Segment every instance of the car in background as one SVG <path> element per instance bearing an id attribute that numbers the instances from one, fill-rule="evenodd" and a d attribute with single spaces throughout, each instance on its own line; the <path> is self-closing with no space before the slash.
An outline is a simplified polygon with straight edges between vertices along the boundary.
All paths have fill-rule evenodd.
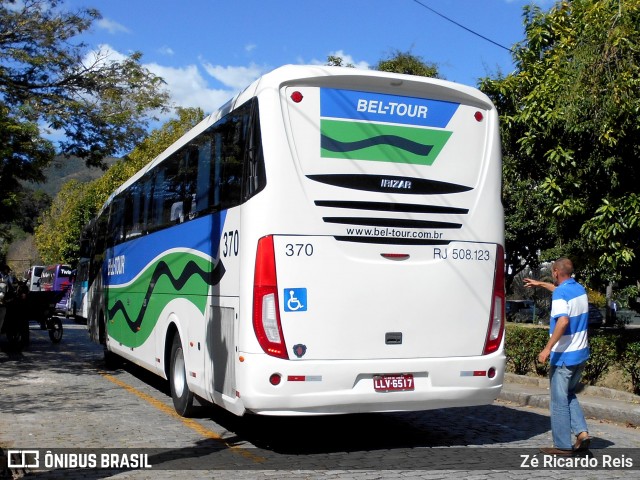
<path id="1" fill-rule="evenodd" d="M 600 309 L 593 303 L 589 303 L 588 318 L 588 328 L 599 328 L 603 326 L 604 317 Z"/>
<path id="2" fill-rule="evenodd" d="M 26 281 L 30 291 L 41 291 L 40 283 L 40 279 L 43 271 L 45 267 L 38 265 L 34 265 L 25 273 Z"/>

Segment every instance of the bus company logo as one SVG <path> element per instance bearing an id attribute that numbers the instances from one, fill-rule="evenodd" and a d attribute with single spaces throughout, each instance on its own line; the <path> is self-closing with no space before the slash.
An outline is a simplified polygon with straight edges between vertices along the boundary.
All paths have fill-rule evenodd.
<path id="1" fill-rule="evenodd" d="M 8 450 L 8 468 L 39 468 L 40 464 L 39 455 L 40 457 L 40 452 L 37 450 Z"/>
<path id="2" fill-rule="evenodd" d="M 307 349 L 306 345 L 302 344 L 297 344 L 293 346 L 293 352 L 297 358 L 300 358 L 304 356 L 307 350 Z"/>
<path id="3" fill-rule="evenodd" d="M 125 255 L 121 255 L 108 259 L 107 266 L 107 275 L 111 276 L 124 274 L 125 268 Z"/>
<path id="4" fill-rule="evenodd" d="M 409 180 L 392 179 L 382 178 L 380 187 L 387 189 L 410 190 L 412 189 L 412 182 Z"/>
<path id="5" fill-rule="evenodd" d="M 431 99 L 334 89 L 322 89 L 320 99 L 320 155 L 324 158 L 336 158 L 420 165 L 428 166 L 432 165 L 453 132 L 446 129 L 460 104 Z"/>

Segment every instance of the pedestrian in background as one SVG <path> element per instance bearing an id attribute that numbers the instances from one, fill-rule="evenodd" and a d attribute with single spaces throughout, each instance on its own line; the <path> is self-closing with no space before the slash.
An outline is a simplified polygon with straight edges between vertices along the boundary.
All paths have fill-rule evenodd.
<path id="1" fill-rule="evenodd" d="M 611 313 L 611 326 L 615 326 L 617 322 L 617 304 L 615 300 L 612 300 L 610 305 Z"/>
<path id="2" fill-rule="evenodd" d="M 558 455 L 572 455 L 574 452 L 588 450 L 590 439 L 585 418 L 576 394 L 576 389 L 589 356 L 588 337 L 588 299 L 585 288 L 573 279 L 573 262 L 564 256 L 555 261 L 552 266 L 553 284 L 525 278 L 524 283 L 526 287 L 541 287 L 552 291 L 552 298 L 550 324 L 550 337 L 546 345 L 538 355 L 538 360 L 542 363 L 550 361 L 550 410 L 552 437 L 554 446 L 541 448 L 542 453 Z M 576 436 L 576 442 L 572 443 L 572 431 Z"/>
<path id="3" fill-rule="evenodd" d="M 4 264 L 0 264 L 0 282 L 5 284 L 2 289 L 0 297 L 0 333 L 2 333 L 2 329 L 6 315 L 7 305 L 11 299 L 13 287 L 13 279 L 11 275 L 11 270 L 8 265 Z"/>

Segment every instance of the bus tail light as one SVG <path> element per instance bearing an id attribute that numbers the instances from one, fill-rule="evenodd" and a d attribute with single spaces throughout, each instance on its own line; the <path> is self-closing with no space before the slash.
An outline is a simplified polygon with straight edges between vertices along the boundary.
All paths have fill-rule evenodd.
<path id="1" fill-rule="evenodd" d="M 288 359 L 287 349 L 284 340 L 279 313 L 274 246 L 272 236 L 266 236 L 259 239 L 257 250 L 254 279 L 253 318 L 253 327 L 259 343 L 265 353 L 279 358 Z"/>
<path id="2" fill-rule="evenodd" d="M 504 250 L 502 246 L 498 244 L 496 254 L 496 269 L 494 277 L 493 300 L 488 331 L 483 354 L 486 355 L 497 351 L 502 341 L 505 325 L 505 300 L 504 277 Z"/>

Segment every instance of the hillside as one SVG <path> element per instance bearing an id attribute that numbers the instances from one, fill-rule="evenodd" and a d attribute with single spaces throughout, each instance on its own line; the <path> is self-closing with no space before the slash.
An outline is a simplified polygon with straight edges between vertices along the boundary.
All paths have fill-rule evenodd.
<path id="1" fill-rule="evenodd" d="M 43 184 L 23 183 L 26 188 L 37 191 L 43 191 L 53 199 L 65 183 L 71 180 L 87 182 L 103 176 L 104 171 L 97 167 L 87 168 L 84 161 L 76 157 L 68 158 L 59 155 L 44 172 L 46 180 Z M 34 244 L 33 235 L 16 231 L 14 241 L 6 247 L 6 261 L 15 272 L 24 272 L 32 265 L 42 263 Z M 112 166 L 119 158 L 108 158 L 105 163 Z M 44 212 L 35 212 L 36 216 Z"/>
<path id="2" fill-rule="evenodd" d="M 104 174 L 104 171 L 97 167 L 87 167 L 82 159 L 76 157 L 66 158 L 62 156 L 57 156 L 52 163 L 44 172 L 47 181 L 43 184 L 27 184 L 27 187 L 35 190 L 39 190 L 43 191 L 53 198 L 64 184 L 71 180 L 76 180 L 82 182 L 87 182 L 100 177 Z M 109 158 L 104 162 L 111 165 L 119 159 L 117 158 Z"/>

